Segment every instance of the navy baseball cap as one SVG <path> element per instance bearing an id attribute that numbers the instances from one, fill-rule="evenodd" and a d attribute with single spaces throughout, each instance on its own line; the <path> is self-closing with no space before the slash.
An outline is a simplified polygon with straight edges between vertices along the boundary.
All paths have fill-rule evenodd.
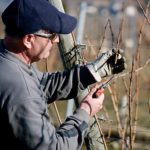
<path id="1" fill-rule="evenodd" d="M 67 14 L 63 13 L 58 10 L 53 6 L 46 0 L 14 0 L 4 11 L 2 14 L 2 19 L 6 27 L 6 31 L 8 31 L 13 34 L 18 35 L 24 35 L 33 33 L 41 29 L 44 29 L 49 31 L 52 33 L 64 34 L 68 34 L 72 32 L 76 26 L 77 24 L 77 19 L 74 17 Z"/>

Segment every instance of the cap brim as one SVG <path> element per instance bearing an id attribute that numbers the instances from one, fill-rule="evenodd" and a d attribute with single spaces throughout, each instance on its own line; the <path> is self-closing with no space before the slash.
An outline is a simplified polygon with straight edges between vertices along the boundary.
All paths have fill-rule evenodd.
<path id="1" fill-rule="evenodd" d="M 59 14 L 61 25 L 61 31 L 60 29 L 59 34 L 68 34 L 72 32 L 75 28 L 77 24 L 77 19 L 76 18 L 71 16 L 64 13 L 59 12 Z"/>

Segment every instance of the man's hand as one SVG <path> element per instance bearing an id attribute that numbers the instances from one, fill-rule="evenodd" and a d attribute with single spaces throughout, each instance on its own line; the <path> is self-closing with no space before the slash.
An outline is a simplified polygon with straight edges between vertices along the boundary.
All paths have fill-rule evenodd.
<path id="1" fill-rule="evenodd" d="M 98 81 L 100 81 L 102 77 L 105 77 L 110 75 L 119 73 L 123 71 L 126 67 L 125 58 L 121 55 L 123 55 L 123 50 L 119 49 L 113 49 L 106 52 L 107 53 L 102 53 L 101 56 L 100 56 L 94 61 L 88 64 L 87 65 L 87 66 L 89 70 L 93 75 L 96 79 Z M 97 76 L 99 75 L 100 77 Z"/>
<path id="2" fill-rule="evenodd" d="M 86 111 L 90 116 L 94 116 L 98 111 L 102 109 L 103 105 L 104 97 L 103 91 L 100 96 L 96 98 L 93 98 L 94 93 L 96 92 L 99 86 L 100 85 L 96 85 L 85 98 L 81 103 L 80 106 L 80 108 Z"/>

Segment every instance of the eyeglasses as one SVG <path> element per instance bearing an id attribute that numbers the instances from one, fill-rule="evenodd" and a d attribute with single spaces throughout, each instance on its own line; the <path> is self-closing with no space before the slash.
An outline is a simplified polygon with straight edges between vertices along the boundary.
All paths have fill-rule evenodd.
<path id="1" fill-rule="evenodd" d="M 44 34 L 34 33 L 34 35 L 41 37 L 46 38 L 52 41 L 53 42 L 58 36 L 58 34 L 56 33 L 48 34 Z"/>

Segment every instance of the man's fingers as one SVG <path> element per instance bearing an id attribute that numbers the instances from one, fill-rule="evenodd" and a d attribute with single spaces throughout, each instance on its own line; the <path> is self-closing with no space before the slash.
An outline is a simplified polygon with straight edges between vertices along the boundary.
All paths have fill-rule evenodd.
<path id="1" fill-rule="evenodd" d="M 93 97 L 94 98 L 98 98 L 104 91 L 104 89 L 98 89 L 94 92 Z"/>
<path id="2" fill-rule="evenodd" d="M 119 73 L 126 69 L 126 65 L 127 66 L 125 63 L 124 63 L 114 66 L 112 71 L 114 72 L 112 73 Z"/>
<path id="3" fill-rule="evenodd" d="M 125 53 L 124 52 L 124 50 L 122 49 L 118 49 L 118 53 L 121 54 Z"/>
<path id="4" fill-rule="evenodd" d="M 121 57 L 123 58 L 117 59 L 116 65 L 125 63 L 126 61 L 125 57 Z"/>
<path id="5" fill-rule="evenodd" d="M 90 94 L 90 95 L 94 95 L 92 94 L 95 93 L 99 87 L 99 85 L 97 84 L 91 89 Z"/>

